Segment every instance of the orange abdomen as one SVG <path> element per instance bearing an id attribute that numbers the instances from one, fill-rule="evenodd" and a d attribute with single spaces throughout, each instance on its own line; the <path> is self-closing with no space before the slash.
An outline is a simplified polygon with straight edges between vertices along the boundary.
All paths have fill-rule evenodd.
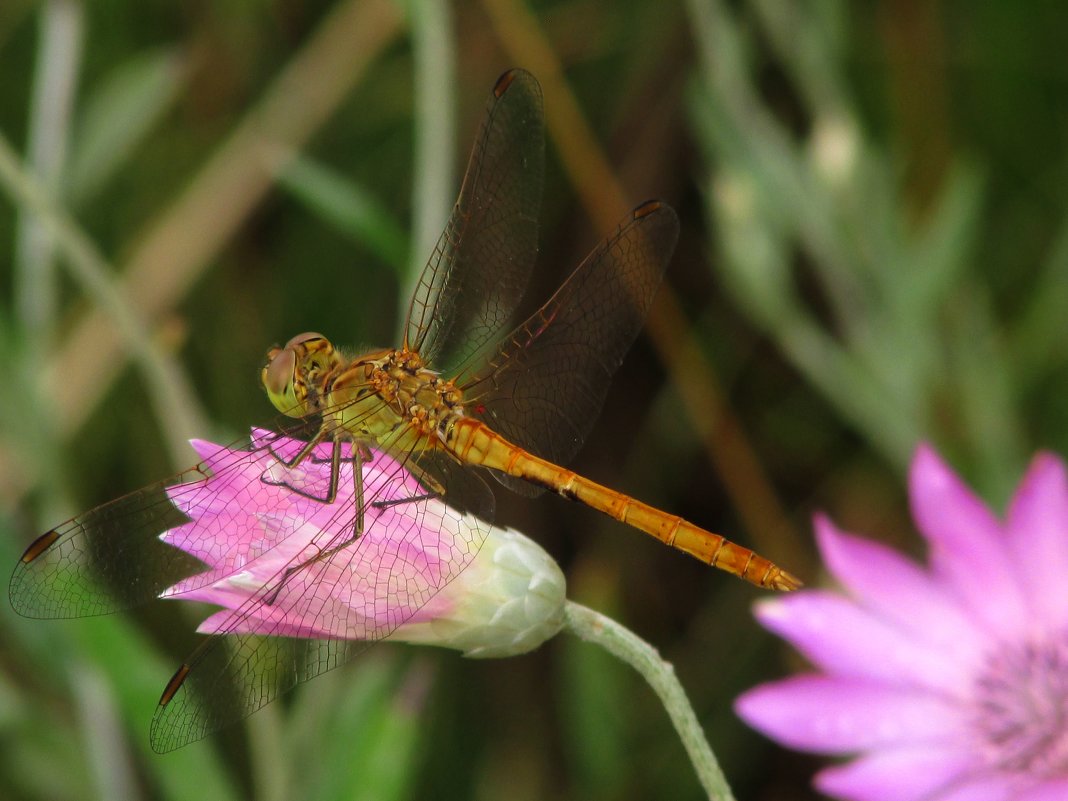
<path id="1" fill-rule="evenodd" d="M 461 461 L 494 469 L 547 488 L 567 498 L 581 502 L 700 560 L 763 588 L 786 591 L 797 589 L 802 584 L 798 579 L 763 557 L 718 535 L 703 529 L 677 516 L 669 514 L 624 494 L 610 489 L 523 450 L 478 421 L 470 418 L 459 418 L 451 428 L 447 446 Z"/>

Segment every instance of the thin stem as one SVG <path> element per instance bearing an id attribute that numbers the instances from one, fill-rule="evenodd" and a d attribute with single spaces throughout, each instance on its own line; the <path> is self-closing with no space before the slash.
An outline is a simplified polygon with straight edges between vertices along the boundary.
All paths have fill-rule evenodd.
<path id="1" fill-rule="evenodd" d="M 403 321 L 408 311 L 407 305 L 424 264 L 445 224 L 456 189 L 454 173 L 456 152 L 455 97 L 455 60 L 454 33 L 451 5 L 433 0 L 408 0 L 406 6 L 411 29 L 414 69 L 414 159 L 412 189 L 412 232 L 407 275 L 400 296 L 399 319 Z"/>
<path id="2" fill-rule="evenodd" d="M 582 640 L 596 644 L 631 666 L 643 676 L 661 700 L 685 748 L 702 786 L 714 801 L 734 801 L 734 797 L 723 773 L 671 664 L 662 659 L 656 649 L 616 622 L 584 606 L 568 601 L 565 607 L 565 627 Z"/>
<path id="3" fill-rule="evenodd" d="M 75 664 L 70 671 L 71 688 L 76 706 L 77 719 L 96 797 L 132 799 L 140 798 L 133 757 L 121 715 L 122 711 L 111 679 L 94 663 Z"/>
<path id="4" fill-rule="evenodd" d="M 65 160 L 73 105 L 81 59 L 84 20 L 83 3 L 66 0 L 51 0 L 40 8 L 40 33 L 27 144 L 27 162 L 50 192 L 58 190 Z M 58 312 L 57 287 L 53 257 L 54 245 L 40 221 L 26 209 L 20 209 L 16 242 L 16 308 L 20 322 L 27 333 L 26 341 L 31 362 L 40 364 L 51 343 Z"/>
<path id="5" fill-rule="evenodd" d="M 53 238 L 41 220 L 29 208 L 18 208 L 13 271 L 14 316 L 22 333 L 18 340 L 18 365 L 12 365 L 12 371 L 20 375 L 21 391 L 26 397 L 18 438 L 32 458 L 23 462 L 56 477 L 41 496 L 41 509 L 61 519 L 68 499 L 58 466 L 61 460 L 55 429 L 52 398 L 39 366 L 45 363 L 55 342 L 60 305 Z M 85 26 L 83 3 L 66 0 L 50 0 L 39 8 L 39 35 L 26 146 L 26 161 L 50 192 L 57 193 L 62 183 L 79 74 Z"/>

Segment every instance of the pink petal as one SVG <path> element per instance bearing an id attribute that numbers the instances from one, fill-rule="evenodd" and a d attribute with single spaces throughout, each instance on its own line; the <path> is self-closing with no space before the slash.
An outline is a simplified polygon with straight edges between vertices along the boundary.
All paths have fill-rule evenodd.
<path id="1" fill-rule="evenodd" d="M 756 616 L 764 626 L 790 642 L 815 666 L 830 674 L 881 681 L 889 685 L 913 686 L 940 691 L 951 697 L 966 692 L 962 676 L 968 675 L 970 656 L 959 649 L 932 648 L 925 640 L 916 640 L 911 633 L 881 619 L 851 601 L 831 592 L 811 590 L 762 601 L 756 606 Z"/>
<path id="2" fill-rule="evenodd" d="M 813 784 L 823 794 L 852 801 L 925 801 L 939 797 L 937 789 L 948 786 L 975 764 L 975 757 L 964 750 L 904 747 L 866 754 L 844 765 L 827 768 L 819 772 L 814 779 Z"/>
<path id="3" fill-rule="evenodd" d="M 276 455 L 288 460 L 293 458 L 305 444 L 300 440 L 282 435 L 273 431 L 254 427 L 251 431 L 250 442 L 253 451 L 263 453 L 264 457 L 276 461 L 267 451 L 269 447 Z"/>
<path id="4" fill-rule="evenodd" d="M 1068 797 L 1068 778 L 1062 778 L 1053 780 L 1044 781 L 1031 788 L 1019 792 L 1015 801 L 1065 801 Z"/>
<path id="5" fill-rule="evenodd" d="M 198 439 L 191 439 L 190 444 L 202 462 L 213 472 L 217 472 L 219 466 L 227 464 L 229 459 L 233 451 L 226 447 L 209 441 Z"/>
<path id="6" fill-rule="evenodd" d="M 174 505 L 184 514 L 194 519 L 208 513 L 222 514 L 231 512 L 236 507 L 244 507 L 259 503 L 269 503 L 278 493 L 278 489 L 270 487 L 260 480 L 263 470 L 257 463 L 256 455 L 243 451 L 228 451 L 222 448 L 216 454 L 211 454 L 212 443 L 198 443 L 194 441 L 212 472 L 212 476 L 167 487 L 167 493 Z"/>
<path id="7" fill-rule="evenodd" d="M 270 551 L 290 536 L 292 529 L 273 529 L 265 526 L 263 519 L 255 514 L 255 506 L 234 505 L 231 509 L 220 513 L 205 513 L 197 517 L 194 523 L 185 524 L 169 531 L 162 537 L 163 541 L 188 553 L 209 565 L 218 578 L 244 568 L 251 561 Z M 260 508 L 285 509 L 285 502 L 281 500 L 274 504 Z"/>
<path id="8" fill-rule="evenodd" d="M 910 472 L 909 485 L 914 517 L 921 532 L 930 543 L 930 560 L 935 573 L 944 578 L 965 603 L 970 612 L 1002 634 L 1012 634 L 1019 631 L 1027 619 L 1021 585 L 1009 558 L 1007 541 L 998 522 L 984 504 L 959 479 L 929 446 L 921 445 L 917 450 Z"/>
<path id="9" fill-rule="evenodd" d="M 162 594 L 224 607 L 203 622 L 200 631 L 324 638 L 376 639 L 406 621 L 416 624 L 433 620 L 450 605 L 432 600 L 449 575 L 475 551 L 477 533 L 470 522 L 435 498 L 381 507 L 367 506 L 362 536 L 352 542 L 356 503 L 352 461 L 341 461 L 336 500 L 329 505 L 291 490 L 294 484 L 322 498 L 329 487 L 331 445 L 320 445 L 314 456 L 288 469 L 266 450 L 268 444 L 280 456 L 293 456 L 304 443 L 254 429 L 252 451 L 232 450 L 199 440 L 193 444 L 213 476 L 167 489 L 175 505 L 192 519 L 162 534 L 162 540 L 205 561 L 210 569 L 177 583 Z M 393 458 L 377 451 L 363 467 L 364 500 L 408 500 L 426 493 L 416 479 Z M 291 564 L 302 568 L 289 574 L 269 603 L 251 602 Z M 333 554 L 328 559 L 314 560 L 324 550 Z"/>
<path id="10" fill-rule="evenodd" d="M 165 490 L 168 497 L 177 510 L 187 517 L 194 519 L 199 516 L 206 505 L 206 501 L 213 499 L 216 495 L 216 491 L 210 488 L 210 480 L 203 479 L 169 486 Z"/>
<path id="11" fill-rule="evenodd" d="M 214 555 L 212 550 L 200 547 L 199 541 L 200 533 L 195 523 L 187 523 L 166 531 L 159 535 L 160 540 L 167 544 L 180 549 L 213 567 Z"/>
<path id="12" fill-rule="evenodd" d="M 1025 574 L 1028 600 L 1036 618 L 1049 628 L 1060 629 L 1068 623 L 1068 538 L 1068 480 L 1063 462 L 1050 453 L 1036 455 L 1014 497 L 1008 513 L 1007 528 L 1012 553 L 1021 571 Z"/>
<path id="13" fill-rule="evenodd" d="M 184 602 L 198 602 L 223 607 L 232 608 L 234 602 L 233 593 L 229 592 L 215 584 L 202 584 L 195 583 L 189 578 L 171 587 L 161 595 L 165 598 L 175 598 Z"/>
<path id="14" fill-rule="evenodd" d="M 981 652 L 987 641 L 986 633 L 963 613 L 956 601 L 913 562 L 898 552 L 879 543 L 842 532 L 824 515 L 816 515 L 814 522 L 817 543 L 825 564 L 838 581 L 861 605 L 895 626 L 912 633 L 915 638 L 941 648 L 952 646 L 964 659 Z"/>
<path id="15" fill-rule="evenodd" d="M 1020 781 L 1019 777 L 1009 776 L 1001 774 L 988 774 L 962 780 L 960 785 L 948 788 L 932 797 L 931 801 L 1019 801 Z"/>
<path id="16" fill-rule="evenodd" d="M 265 636 L 276 636 L 300 638 L 322 638 L 322 633 L 308 627 L 300 625 L 299 621 L 276 620 L 248 617 L 238 621 L 233 620 L 233 610 L 225 609 L 209 616 L 197 628 L 198 633 L 210 635 L 222 633 L 229 634 L 253 634 Z"/>
<path id="17" fill-rule="evenodd" d="M 828 754 L 849 754 L 875 747 L 927 744 L 952 746 L 963 736 L 959 708 L 934 694 L 862 680 L 803 675 L 757 687 L 741 695 L 735 702 L 735 712 L 752 727 L 791 748 Z"/>

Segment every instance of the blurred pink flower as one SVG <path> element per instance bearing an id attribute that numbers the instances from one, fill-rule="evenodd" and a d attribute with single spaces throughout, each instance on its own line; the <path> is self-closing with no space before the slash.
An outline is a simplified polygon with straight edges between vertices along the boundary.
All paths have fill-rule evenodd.
<path id="1" fill-rule="evenodd" d="M 1064 463 L 1051 454 L 1038 454 L 1016 493 L 1004 521 L 998 520 L 929 447 L 922 446 L 913 459 L 909 485 L 913 516 L 929 547 L 929 566 L 924 569 L 890 548 L 840 531 L 823 516 L 815 519 L 817 541 L 826 566 L 846 591 L 810 590 L 758 603 L 757 617 L 764 626 L 793 644 L 818 671 L 753 688 L 736 701 L 736 711 L 747 723 L 788 747 L 817 753 L 856 756 L 852 761 L 820 771 L 814 785 L 829 796 L 859 801 L 1058 801 L 1068 800 L 1068 486 Z"/>
<path id="2" fill-rule="evenodd" d="M 515 531 L 499 528 L 448 507 L 441 499 L 425 497 L 426 490 L 391 457 L 377 451 L 363 469 L 364 491 L 379 501 L 402 501 L 382 508 L 368 507 L 361 538 L 336 556 L 291 575 L 269 603 L 255 603 L 235 628 L 231 613 L 277 579 L 288 565 L 304 563 L 322 549 L 351 536 L 355 498 L 351 461 L 343 460 L 335 501 L 326 505 L 278 483 L 284 480 L 317 497 L 326 497 L 330 475 L 329 450 L 325 444 L 295 468 L 285 468 L 263 448 L 236 450 L 204 441 L 192 442 L 212 477 L 169 489 L 171 500 L 191 521 L 161 534 L 161 540 L 203 561 L 208 569 L 169 588 L 162 596 L 223 606 L 197 628 L 201 633 L 248 633 L 307 638 L 378 639 L 390 633 L 393 639 L 456 648 L 473 657 L 504 656 L 531 650 L 562 627 L 566 584 L 558 566 L 537 544 Z M 283 457 L 293 457 L 304 443 L 254 429 L 253 446 L 262 446 L 269 436 L 273 449 Z"/>

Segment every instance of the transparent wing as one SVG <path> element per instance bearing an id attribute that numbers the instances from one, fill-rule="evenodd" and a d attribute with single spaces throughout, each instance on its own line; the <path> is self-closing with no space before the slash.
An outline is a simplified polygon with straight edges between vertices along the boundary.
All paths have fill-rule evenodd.
<path id="1" fill-rule="evenodd" d="M 493 497 L 481 477 L 438 453 L 410 454 L 397 459 L 376 451 L 363 471 L 364 532 L 352 540 L 356 503 L 351 460 L 342 461 L 337 500 L 312 511 L 281 548 L 250 564 L 236 576 L 192 596 L 224 607 L 199 628 L 214 635 L 198 648 L 168 686 L 151 726 L 153 749 L 162 753 L 199 739 L 214 730 L 248 716 L 290 688 L 344 662 L 421 614 L 428 602 L 467 567 L 487 536 L 488 524 L 482 521 L 493 516 Z M 310 486 L 328 479 L 329 462 L 319 460 L 303 464 L 301 481 Z M 261 513 L 264 528 L 294 528 L 281 514 Z"/>
<path id="2" fill-rule="evenodd" d="M 234 572 L 260 551 L 273 547 L 275 543 L 261 542 L 253 546 L 243 532 L 258 529 L 258 521 L 248 513 L 262 487 L 260 461 L 272 439 L 264 433 L 259 444 L 250 450 L 247 441 L 226 447 L 202 441 L 192 442 L 203 461 L 190 470 L 90 510 L 52 529 L 29 546 L 15 567 L 8 587 L 12 607 L 21 615 L 33 618 L 67 618 L 100 615 L 143 605 L 185 578 L 190 591 Z M 185 537 L 190 547 L 187 552 L 177 551 L 164 540 L 177 536 Z M 190 528 L 189 510 L 204 510 L 200 525 Z M 203 561 L 188 554 L 199 553 L 210 557 L 213 569 L 205 574 Z M 288 434 L 272 435 L 278 438 L 300 434 L 302 426 L 290 425 Z M 291 532 L 277 531 L 277 540 L 284 540 Z"/>
<path id="3" fill-rule="evenodd" d="M 677 241 L 679 225 L 673 209 L 658 201 L 649 201 L 636 208 L 617 230 L 587 257 L 543 307 L 505 338 L 483 368 L 457 377 L 456 382 L 465 391 L 465 410 L 525 449 L 556 463 L 566 463 L 575 455 L 599 413 L 611 378 L 642 326 Z M 541 489 L 495 472 L 501 483 L 524 495 L 537 495 Z"/>
<path id="4" fill-rule="evenodd" d="M 541 202 L 544 166 L 543 112 L 541 90 L 535 78 L 523 70 L 510 70 L 497 81 L 467 167 L 460 194 L 444 230 L 422 274 L 411 301 L 405 329 L 405 346 L 420 353 L 426 362 L 444 369 L 467 361 L 495 339 L 510 319 L 524 292 L 537 251 L 537 220 Z"/>

